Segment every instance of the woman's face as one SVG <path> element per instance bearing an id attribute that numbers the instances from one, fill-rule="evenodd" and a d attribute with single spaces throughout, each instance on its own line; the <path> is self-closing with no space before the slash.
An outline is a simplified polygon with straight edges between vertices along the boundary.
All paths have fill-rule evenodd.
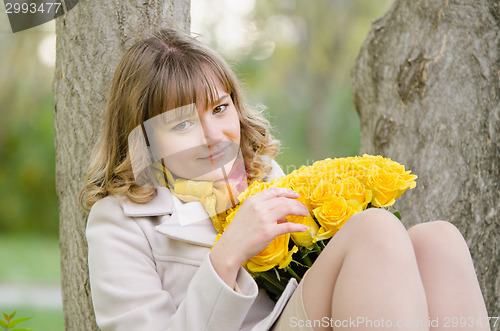
<path id="1" fill-rule="evenodd" d="M 214 103 L 205 106 L 200 102 L 168 111 L 149 120 L 145 124 L 146 130 L 155 159 L 163 161 L 164 166 L 176 176 L 188 179 L 203 180 L 214 180 L 222 178 L 230 172 L 239 152 L 240 138 L 240 123 L 238 113 L 229 94 L 218 84 L 215 95 Z"/>

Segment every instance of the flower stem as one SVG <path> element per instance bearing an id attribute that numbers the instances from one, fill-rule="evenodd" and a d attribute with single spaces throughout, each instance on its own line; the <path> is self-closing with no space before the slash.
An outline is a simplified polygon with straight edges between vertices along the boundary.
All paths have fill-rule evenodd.
<path id="1" fill-rule="evenodd" d="M 281 291 L 285 290 L 284 289 L 284 286 L 270 277 L 264 272 L 263 272 L 258 275 L 268 282 L 276 287 Z"/>
<path id="2" fill-rule="evenodd" d="M 310 259 L 306 256 L 305 255 L 302 259 L 303 261 L 307 266 L 309 269 L 312 265 L 312 263 Z"/>
<path id="3" fill-rule="evenodd" d="M 288 270 L 287 270 L 290 275 L 296 279 L 297 279 L 298 283 L 299 282 L 301 281 L 301 277 L 296 274 L 292 269 L 293 268 L 288 268 Z"/>
<path id="4" fill-rule="evenodd" d="M 314 251 L 318 253 L 318 255 L 321 253 L 322 249 L 317 243 L 314 243 L 312 247 L 313 247 Z"/>

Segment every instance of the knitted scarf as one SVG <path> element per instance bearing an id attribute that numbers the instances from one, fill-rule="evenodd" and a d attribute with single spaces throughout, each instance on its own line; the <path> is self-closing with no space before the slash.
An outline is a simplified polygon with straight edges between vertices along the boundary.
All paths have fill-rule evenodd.
<path id="1" fill-rule="evenodd" d="M 154 163 L 152 168 L 156 169 L 155 176 L 158 181 L 159 185 L 168 187 L 173 194 L 182 201 L 189 202 L 197 201 L 201 203 L 211 219 L 214 226 L 218 233 L 222 233 L 224 228 L 224 223 L 227 215 L 227 211 L 238 203 L 237 196 L 247 188 L 246 173 L 243 160 L 237 158 L 231 171 L 227 176 L 221 179 L 213 181 L 194 180 L 176 177 L 158 161 Z"/>

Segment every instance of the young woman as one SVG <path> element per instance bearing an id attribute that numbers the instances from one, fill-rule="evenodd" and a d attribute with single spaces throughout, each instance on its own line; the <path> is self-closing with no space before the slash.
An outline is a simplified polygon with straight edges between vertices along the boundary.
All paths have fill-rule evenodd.
<path id="1" fill-rule="evenodd" d="M 215 243 L 219 218 L 251 180 L 266 180 L 285 175 L 273 159 L 278 152 L 279 143 L 271 136 L 269 124 L 260 113 L 244 104 L 236 77 L 220 56 L 188 35 L 172 30 L 161 30 L 149 38 L 138 42 L 125 53 L 116 70 L 111 87 L 104 128 L 92 160 L 86 184 L 81 194 L 81 203 L 90 211 L 87 228 L 91 290 L 98 325 L 104 330 L 274 330 L 390 329 L 413 330 L 446 329 L 445 319 L 467 318 L 466 330 L 489 330 L 486 310 L 466 243 L 457 229 L 449 223 L 440 221 L 420 224 L 408 230 L 388 211 L 369 209 L 352 217 L 334 237 L 300 283 L 292 279 L 275 305 L 241 265 L 264 248 L 279 234 L 308 230 L 304 225 L 285 222 L 288 215 L 307 215 L 308 209 L 296 200 L 299 194 L 287 189 L 268 189 L 247 199 L 221 238 Z"/>

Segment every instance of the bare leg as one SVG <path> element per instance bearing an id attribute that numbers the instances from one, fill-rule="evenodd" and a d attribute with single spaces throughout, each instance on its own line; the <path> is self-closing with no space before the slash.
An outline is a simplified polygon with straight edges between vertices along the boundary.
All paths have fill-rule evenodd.
<path id="1" fill-rule="evenodd" d="M 420 276 L 415 255 L 410 238 L 406 230 L 399 220 L 387 211 L 378 209 L 369 209 L 352 217 L 333 238 L 309 271 L 303 285 L 303 299 L 307 315 L 312 320 L 320 320 L 326 316 L 332 316 L 339 321 L 357 321 L 354 325 L 349 323 L 335 329 L 379 330 L 383 328 L 387 330 L 428 330 L 428 311 L 424 288 Z M 397 325 L 397 321 L 416 321 L 412 324 Z M 315 327 L 314 330 L 332 330 L 328 327 Z M 382 318 L 385 324 L 382 328 Z"/>
<path id="2" fill-rule="evenodd" d="M 467 330 L 490 330 L 487 318 L 487 312 L 467 245 L 457 228 L 448 222 L 437 221 L 416 225 L 408 230 L 415 252 L 423 284 L 425 289 L 431 321 L 435 321 L 430 330 L 448 330 L 452 329 Z"/>

